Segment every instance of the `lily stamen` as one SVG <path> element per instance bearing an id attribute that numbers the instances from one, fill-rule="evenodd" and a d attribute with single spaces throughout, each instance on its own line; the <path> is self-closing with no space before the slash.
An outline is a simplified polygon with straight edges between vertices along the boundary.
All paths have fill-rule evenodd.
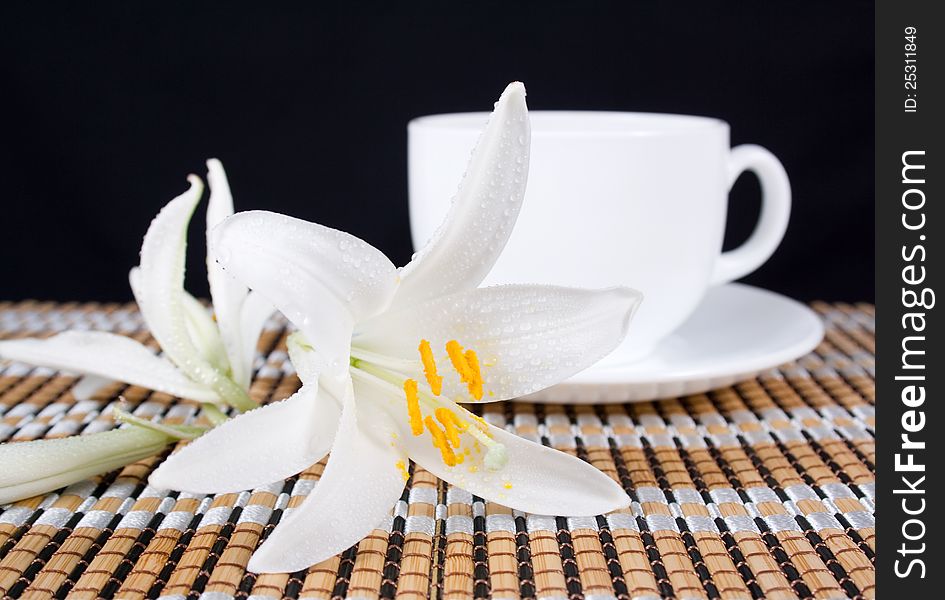
<path id="1" fill-rule="evenodd" d="M 440 450 L 442 459 L 445 465 L 452 467 L 457 464 L 456 456 L 448 441 L 445 433 L 436 423 L 430 415 L 425 417 L 424 422 L 431 433 L 433 445 Z"/>
<path id="2" fill-rule="evenodd" d="M 445 421 L 450 422 L 455 429 L 461 447 L 462 443 L 461 434 L 466 433 L 474 438 L 472 450 L 478 455 L 485 448 L 483 463 L 487 470 L 496 471 L 502 468 L 508 461 L 507 448 L 502 444 L 489 436 L 487 423 L 480 417 L 466 412 L 467 421 L 449 408 L 442 406 L 442 402 L 420 387 L 415 380 L 409 379 L 402 384 L 407 400 L 411 429 L 415 436 L 424 433 L 422 424 L 418 434 L 416 427 L 417 422 L 411 413 L 412 395 L 416 393 L 416 416 L 423 419 L 419 423 L 432 423 L 435 429 L 439 433 L 453 456 L 451 463 L 444 459 L 444 463 L 451 467 L 464 461 L 463 455 L 471 453 L 468 446 L 458 457 L 452 450 L 452 441 Z M 356 377 L 369 379 L 378 385 L 394 388 L 401 382 L 397 375 L 362 360 L 353 360 L 351 362 L 351 374 Z M 444 424 L 444 432 L 429 415 L 422 417 L 421 405 L 425 406 Z M 440 448 L 436 439 L 433 439 L 434 446 Z M 431 436 L 437 437 L 431 428 Z M 474 464 L 470 469 L 477 468 Z"/>
<path id="3" fill-rule="evenodd" d="M 483 381 L 478 358 L 474 350 L 468 349 L 464 352 L 464 357 L 472 375 L 470 383 L 468 382 L 470 394 L 477 400 L 481 400 L 483 393 Z"/>
<path id="4" fill-rule="evenodd" d="M 420 353 L 424 374 L 434 396 L 439 396 L 442 390 L 443 377 L 437 374 L 437 369 L 429 340 L 423 339 L 420 343 L 418 349 Z"/>
<path id="5" fill-rule="evenodd" d="M 354 366 L 356 362 L 367 363 L 381 367 L 389 371 L 404 372 L 410 372 L 415 370 L 420 364 L 415 360 L 398 358 L 362 349 L 356 346 L 352 346 L 350 353 L 350 363 Z"/>
<path id="6" fill-rule="evenodd" d="M 481 400 L 483 393 L 483 382 L 480 370 L 478 358 L 475 352 L 471 350 L 464 351 L 463 347 L 455 340 L 450 340 L 446 345 L 446 350 L 454 368 L 460 376 L 461 381 L 467 384 L 470 394 L 476 401 Z"/>
<path id="7" fill-rule="evenodd" d="M 435 414 L 436 418 L 442 425 L 445 431 L 447 437 L 454 448 L 459 448 L 461 442 L 459 432 L 467 426 L 456 416 L 454 412 L 449 409 L 444 407 L 436 408 Z"/>
<path id="8" fill-rule="evenodd" d="M 412 379 L 408 379 L 404 381 L 403 387 L 406 397 L 411 430 L 414 436 L 420 436 L 423 432 L 423 419 L 419 404 L 418 385 L 416 381 Z"/>

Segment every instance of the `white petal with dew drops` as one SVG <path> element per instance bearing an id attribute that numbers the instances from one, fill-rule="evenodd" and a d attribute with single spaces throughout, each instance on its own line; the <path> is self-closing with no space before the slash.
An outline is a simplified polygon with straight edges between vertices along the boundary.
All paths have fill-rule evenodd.
<path id="1" fill-rule="evenodd" d="M 402 443 L 413 460 L 435 475 L 476 495 L 523 512 L 569 516 L 593 516 L 629 506 L 630 499 L 620 485 L 595 467 L 578 458 L 527 440 L 491 425 L 487 428 L 494 439 L 505 446 L 508 457 L 507 465 L 496 471 L 491 471 L 483 465 L 475 472 L 470 471 L 471 464 L 464 463 L 451 468 L 444 465 L 437 450 L 424 440 L 402 436 Z M 454 410 L 463 410 L 457 406 Z"/>
<path id="2" fill-rule="evenodd" d="M 210 198 L 208 202 L 206 221 L 208 239 L 209 243 L 212 229 L 234 213 L 234 207 L 231 191 L 226 173 L 221 162 L 217 159 L 209 159 L 206 163 L 208 169 L 207 180 L 210 191 Z"/>
<path id="3" fill-rule="evenodd" d="M 200 402 L 215 402 L 218 396 L 210 389 L 193 382 L 166 360 L 157 356 L 146 347 L 131 338 L 105 332 L 83 331 L 68 331 L 46 339 L 28 339 L 0 341 L 0 357 L 40 366 L 90 375 L 140 386 Z"/>
<path id="4" fill-rule="evenodd" d="M 202 192 L 202 182 L 192 174 L 188 179 L 191 184 L 190 189 L 167 204 L 153 220 L 142 243 L 140 267 L 132 272 L 132 287 L 145 321 L 165 354 L 191 379 L 215 390 L 219 400 L 240 404 L 246 401 L 245 393 L 200 354 L 190 338 L 185 314 L 183 282 L 184 276 L 187 226 Z"/>
<path id="5" fill-rule="evenodd" d="M 136 266 L 131 268 L 129 272 L 129 284 L 136 303 L 140 309 L 144 302 L 145 291 L 140 268 Z"/>
<path id="6" fill-rule="evenodd" d="M 390 443 L 390 435 L 396 430 L 383 413 L 374 414 L 369 410 L 357 409 L 350 390 L 344 400 L 344 408 L 337 436 L 325 471 L 312 492 L 301 505 L 283 519 L 249 561 L 248 570 L 255 573 L 297 571 L 331 557 L 360 541 L 384 520 L 402 493 L 405 481 L 396 463 L 407 460 Z"/>
<path id="7" fill-rule="evenodd" d="M 187 330 L 193 344 L 203 358 L 217 369 L 224 373 L 229 370 L 229 363 L 219 331 L 208 309 L 199 301 L 188 293 L 184 292 L 182 305 L 184 309 Z"/>
<path id="8" fill-rule="evenodd" d="M 0 499 L 0 505 L 52 491 L 92 476 L 111 471 L 160 452 L 173 438 L 152 430 L 135 427 L 129 427 L 105 432 L 54 439 L 0 444 Z"/>
<path id="9" fill-rule="evenodd" d="M 455 403 L 444 399 L 441 403 L 468 424 L 467 432 L 460 434 L 461 446 L 453 452 L 464 454 L 464 461 L 451 468 L 444 463 L 440 450 L 432 445 L 429 431 L 417 437 L 411 434 L 402 400 L 394 387 L 358 378 L 357 391 L 360 403 L 370 401 L 378 409 L 389 411 L 402 430 L 395 441 L 416 463 L 443 480 L 493 502 L 529 513 L 569 516 L 592 516 L 629 506 L 630 499 L 620 485 L 598 469 L 578 458 L 524 439 L 491 425 L 483 425 L 492 439 L 505 447 L 487 456 L 488 448 L 469 433 L 470 429 L 480 426 L 473 415 Z M 489 464 L 501 465 L 503 454 L 506 460 L 505 465 L 496 470 L 489 470 Z M 469 447 L 470 455 L 464 452 Z"/>
<path id="10" fill-rule="evenodd" d="M 339 402 L 316 384 L 307 384 L 289 398 L 252 410 L 224 423 L 198 438 L 168 458 L 149 478 L 149 483 L 158 488 L 179 490 L 194 493 L 220 493 L 240 491 L 275 482 L 304 470 L 325 456 L 331 447 L 340 416 Z"/>
<path id="11" fill-rule="evenodd" d="M 287 337 L 286 343 L 289 356 L 292 364 L 300 380 L 304 383 L 311 381 L 316 380 L 320 371 L 324 367 L 323 359 L 304 338 L 304 335 L 300 332 L 294 332 Z"/>
<path id="12" fill-rule="evenodd" d="M 139 308 L 152 334 L 168 357 L 182 368 L 194 358 L 199 358 L 187 332 L 183 304 L 183 283 L 185 264 L 187 227 L 202 193 L 203 183 L 194 175 L 188 177 L 190 188 L 164 206 L 152 221 L 142 243 L 140 266 L 133 270 L 130 278 Z"/>
<path id="13" fill-rule="evenodd" d="M 591 290 L 553 286 L 525 285 L 502 285 L 460 292 L 418 304 L 403 310 L 385 313 L 359 326 L 356 346 L 378 353 L 403 357 L 416 357 L 418 340 L 429 340 L 437 358 L 440 375 L 444 375 L 444 394 L 449 397 L 469 397 L 465 387 L 451 367 L 445 351 L 446 341 L 455 340 L 478 354 L 485 392 L 481 401 L 510 399 L 549 387 L 589 367 L 615 349 L 626 335 L 632 316 L 643 297 L 639 292 L 626 288 Z"/>
<path id="14" fill-rule="evenodd" d="M 252 211 L 235 214 L 215 229 L 213 245 L 219 262 L 230 272 L 266 298 L 301 330 L 334 372 L 347 369 L 351 333 L 355 322 L 383 311 L 388 306 L 397 284 L 396 269 L 381 252 L 360 239 L 343 232 L 283 215 L 261 211 Z"/>
<path id="15" fill-rule="evenodd" d="M 208 172 L 207 179 L 210 192 L 206 215 L 207 263 L 208 278 L 217 326 L 225 348 L 234 381 L 244 387 L 248 387 L 250 376 L 251 363 L 245 362 L 242 323 L 242 309 L 248 289 L 219 266 L 212 251 L 212 230 L 225 219 L 233 214 L 234 210 L 232 196 L 226 174 L 220 161 L 216 159 L 209 159 L 207 163 Z M 255 344 L 255 338 L 251 341 Z"/>
<path id="16" fill-rule="evenodd" d="M 479 140 L 445 221 L 426 245 L 402 271 L 403 282 L 394 301 L 395 307 L 405 307 L 426 299 L 477 286 L 489 272 L 506 244 L 519 212 L 524 197 L 528 167 L 530 140 L 530 128 L 525 100 L 525 88 L 520 82 L 513 82 L 507 87 L 500 98 L 485 130 Z"/>

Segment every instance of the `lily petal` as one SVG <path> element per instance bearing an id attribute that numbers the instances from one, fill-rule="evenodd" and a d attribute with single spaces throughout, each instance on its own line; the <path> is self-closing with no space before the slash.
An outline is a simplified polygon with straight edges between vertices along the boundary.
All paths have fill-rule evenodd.
<path id="1" fill-rule="evenodd" d="M 290 360 L 300 380 L 304 383 L 317 379 L 320 369 L 323 367 L 320 355 L 314 351 L 313 347 L 305 340 L 301 332 L 296 331 L 288 336 L 286 342 L 288 352 Z"/>
<path id="2" fill-rule="evenodd" d="M 213 247 L 221 265 L 247 285 L 264 296 L 303 332 L 306 338 L 325 359 L 329 369 L 339 373 L 347 369 L 351 335 L 354 323 L 385 310 L 397 286 L 396 269 L 383 253 L 360 239 L 343 232 L 283 215 L 264 211 L 252 211 L 235 214 L 215 229 Z"/>
<path id="3" fill-rule="evenodd" d="M 207 309 L 202 303 L 188 293 L 184 292 L 182 305 L 184 309 L 187 329 L 189 335 L 195 347 L 203 358 L 217 369 L 224 373 L 229 370 L 229 362 L 220 336 L 220 332 Z"/>
<path id="4" fill-rule="evenodd" d="M 394 307 L 402 308 L 430 298 L 476 287 L 490 271 L 509 238 L 524 198 L 529 159 L 530 131 L 523 83 L 514 82 L 507 87 L 495 105 L 495 109 L 477 145 L 446 219 L 428 243 L 402 271 L 402 283 L 394 302 Z"/>
<path id="5" fill-rule="evenodd" d="M 187 226 L 202 192 L 202 182 L 192 174 L 188 179 L 191 185 L 190 189 L 167 204 L 153 220 L 142 243 L 140 267 L 131 276 L 133 290 L 145 321 L 165 354 L 190 378 L 216 391 L 220 400 L 228 402 L 242 409 L 252 405 L 241 388 L 201 356 L 190 337 L 185 316 L 183 283 L 184 275 Z"/>
<path id="6" fill-rule="evenodd" d="M 629 506 L 630 499 L 620 485 L 592 465 L 576 457 L 525 439 L 479 420 L 471 413 L 447 399 L 440 404 L 469 425 L 460 434 L 460 444 L 455 453 L 463 453 L 463 462 L 451 467 L 445 464 L 440 450 L 432 444 L 429 432 L 416 437 L 410 432 L 404 400 L 397 397 L 396 390 L 376 380 L 357 378 L 355 384 L 359 401 L 372 404 L 376 408 L 389 413 L 402 429 L 395 441 L 416 463 L 439 478 L 488 500 L 528 513 L 569 516 L 592 516 Z M 469 433 L 477 428 L 486 432 L 493 442 L 502 445 L 491 451 Z"/>
<path id="7" fill-rule="evenodd" d="M 168 458 L 149 477 L 150 484 L 161 489 L 173 489 L 196 493 L 225 493 L 245 490 L 272 483 L 300 472 L 323 458 L 331 447 L 340 416 L 339 402 L 316 384 L 308 384 L 287 399 L 252 410 L 224 423 L 198 438 Z"/>
<path id="8" fill-rule="evenodd" d="M 68 331 L 46 339 L 24 339 L 0 341 L 0 357 L 59 370 L 87 374 L 110 380 L 120 381 L 200 402 L 213 402 L 218 399 L 215 392 L 192 381 L 184 375 L 170 362 L 157 356 L 145 346 L 130 338 L 105 332 L 87 331 Z"/>
<path id="9" fill-rule="evenodd" d="M 404 471 L 398 469 L 397 463 L 407 460 L 388 440 L 395 427 L 384 414 L 357 409 L 349 383 L 338 433 L 325 471 L 312 492 L 299 507 L 285 517 L 249 560 L 248 570 L 256 573 L 297 571 L 331 557 L 359 542 L 383 521 L 402 493 L 405 484 Z"/>
<path id="10" fill-rule="evenodd" d="M 127 427 L 98 433 L 54 439 L 48 439 L 0 444 L 0 464 L 4 465 L 0 473 L 0 505 L 52 491 L 95 475 L 108 472 L 160 452 L 173 438 L 153 430 L 136 427 Z"/>
<path id="11" fill-rule="evenodd" d="M 142 276 L 140 267 L 136 266 L 130 269 L 129 274 L 129 284 L 134 298 L 140 309 L 145 295 L 144 283 L 142 280 Z"/>
<path id="12" fill-rule="evenodd" d="M 165 205 L 152 221 L 142 243 L 140 266 L 131 271 L 130 280 L 140 310 L 150 330 L 166 355 L 179 367 L 197 354 L 186 329 L 183 304 L 183 284 L 186 250 L 186 233 L 190 219 L 202 193 L 203 185 L 198 177 L 192 175 L 187 178 L 191 186 L 188 190 Z"/>
<path id="13" fill-rule="evenodd" d="M 630 498 L 619 484 L 592 465 L 576 457 L 525 439 L 489 424 L 488 431 L 494 440 L 504 445 L 509 459 L 504 467 L 496 471 L 491 471 L 483 466 L 473 473 L 465 463 L 454 467 L 447 467 L 429 441 L 405 435 L 401 437 L 402 443 L 413 460 L 435 475 L 474 494 L 514 509 L 535 514 L 551 514 L 567 516 L 593 516 L 629 506 Z M 458 405 L 452 410 L 463 411 Z"/>
<path id="14" fill-rule="evenodd" d="M 218 329 L 225 349 L 233 379 L 241 386 L 248 387 L 252 363 L 246 363 L 242 336 L 242 307 L 248 292 L 246 286 L 224 271 L 217 262 L 211 250 L 212 230 L 234 212 L 232 196 L 226 174 L 220 161 L 216 159 L 209 159 L 207 163 L 208 172 L 207 177 L 210 193 L 206 215 L 207 263 L 208 280 Z M 251 341 L 255 344 L 256 338 Z"/>
<path id="15" fill-rule="evenodd" d="M 415 359 L 420 338 L 429 340 L 442 366 L 440 374 L 450 373 L 444 381 L 444 394 L 449 397 L 469 397 L 465 386 L 448 366 L 450 362 L 445 355 L 446 342 L 455 340 L 478 355 L 485 391 L 481 401 L 504 400 L 535 392 L 557 383 L 589 367 L 615 349 L 626 335 L 631 318 L 642 299 L 640 292 L 627 288 L 592 290 L 542 285 L 504 285 L 465 291 L 427 301 L 399 311 L 388 312 L 360 325 L 355 342 L 357 346 L 376 353 Z"/>

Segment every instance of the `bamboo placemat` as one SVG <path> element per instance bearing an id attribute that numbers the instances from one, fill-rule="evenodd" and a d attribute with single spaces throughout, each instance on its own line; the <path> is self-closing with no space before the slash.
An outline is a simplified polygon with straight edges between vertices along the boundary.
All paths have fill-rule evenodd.
<path id="1" fill-rule="evenodd" d="M 813 306 L 827 323 L 827 337 L 813 354 L 734 387 L 678 399 L 622 405 L 584 406 L 501 403 L 476 407 L 489 422 L 586 459 L 621 483 L 635 501 L 630 509 L 594 518 L 564 518 L 519 514 L 448 485 L 417 468 L 390 519 L 357 546 L 332 559 L 297 573 L 255 576 L 244 569 L 253 548 L 315 487 L 323 462 L 284 482 L 246 492 L 213 496 L 171 493 L 146 486 L 146 477 L 166 454 L 141 461 L 114 473 L 0 509 L 0 591 L 5 597 L 146 598 L 223 600 L 233 598 L 539 598 L 549 600 L 572 598 L 829 598 L 874 596 L 875 525 L 874 307 L 818 303 Z M 120 393 L 138 415 L 184 422 L 198 418 L 198 406 L 137 387 L 115 384 L 82 403 L 71 395 L 77 378 L 18 364 L 0 363 L 0 442 L 81 434 L 114 427 L 110 412 Z M 0 304 L 0 337 L 40 336 L 70 328 L 111 330 L 149 341 L 134 305 L 21 302 Z M 286 398 L 300 385 L 285 354 L 285 323 L 273 317 L 262 338 L 251 395 L 260 401 Z"/>

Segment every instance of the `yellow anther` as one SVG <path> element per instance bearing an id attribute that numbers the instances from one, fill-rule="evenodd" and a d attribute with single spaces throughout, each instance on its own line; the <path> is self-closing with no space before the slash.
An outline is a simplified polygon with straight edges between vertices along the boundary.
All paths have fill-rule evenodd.
<path id="1" fill-rule="evenodd" d="M 437 369 L 431 347 L 429 341 L 424 339 L 420 343 L 418 349 L 420 353 L 423 366 L 424 374 L 431 389 L 432 393 L 437 397 L 441 394 L 443 377 L 437 374 Z"/>
<path id="2" fill-rule="evenodd" d="M 431 416 L 426 416 L 424 422 L 431 433 L 433 445 L 440 450 L 442 459 L 446 465 L 451 467 L 457 465 L 456 457 L 451 447 L 443 430 L 441 430 Z"/>
<path id="3" fill-rule="evenodd" d="M 419 404 L 418 385 L 416 381 L 412 379 L 408 379 L 404 381 L 403 387 L 406 395 L 408 413 L 412 432 L 414 436 L 420 436 L 423 432 L 423 419 Z"/>
<path id="4" fill-rule="evenodd" d="M 400 473 L 404 481 L 406 481 L 410 478 L 409 472 L 405 463 L 402 459 L 396 462 L 396 467 Z"/>
<path id="5" fill-rule="evenodd" d="M 469 369 L 464 356 L 462 347 L 456 340 L 452 340 L 446 343 L 446 350 L 454 368 L 460 375 L 461 379 L 465 382 L 468 375 Z"/>
<path id="6" fill-rule="evenodd" d="M 465 351 L 465 359 L 471 373 L 471 379 L 468 383 L 470 394 L 477 400 L 481 400 L 483 395 L 483 381 L 478 358 L 476 353 L 470 349 Z"/>
<path id="7" fill-rule="evenodd" d="M 505 482 L 503 485 L 504 488 L 508 490 L 508 489 L 512 489 L 513 486 L 511 482 Z"/>
<path id="8" fill-rule="evenodd" d="M 462 346 L 455 340 L 451 340 L 446 345 L 447 352 L 454 368 L 460 376 L 461 381 L 467 384 L 470 394 L 477 400 L 481 400 L 483 393 L 483 383 L 478 358 L 473 350 L 464 351 Z"/>
<path id="9" fill-rule="evenodd" d="M 435 409 L 435 414 L 437 419 L 443 426 L 445 433 L 453 448 L 459 448 L 460 444 L 460 438 L 459 434 L 463 424 L 451 409 L 442 407 Z"/>

